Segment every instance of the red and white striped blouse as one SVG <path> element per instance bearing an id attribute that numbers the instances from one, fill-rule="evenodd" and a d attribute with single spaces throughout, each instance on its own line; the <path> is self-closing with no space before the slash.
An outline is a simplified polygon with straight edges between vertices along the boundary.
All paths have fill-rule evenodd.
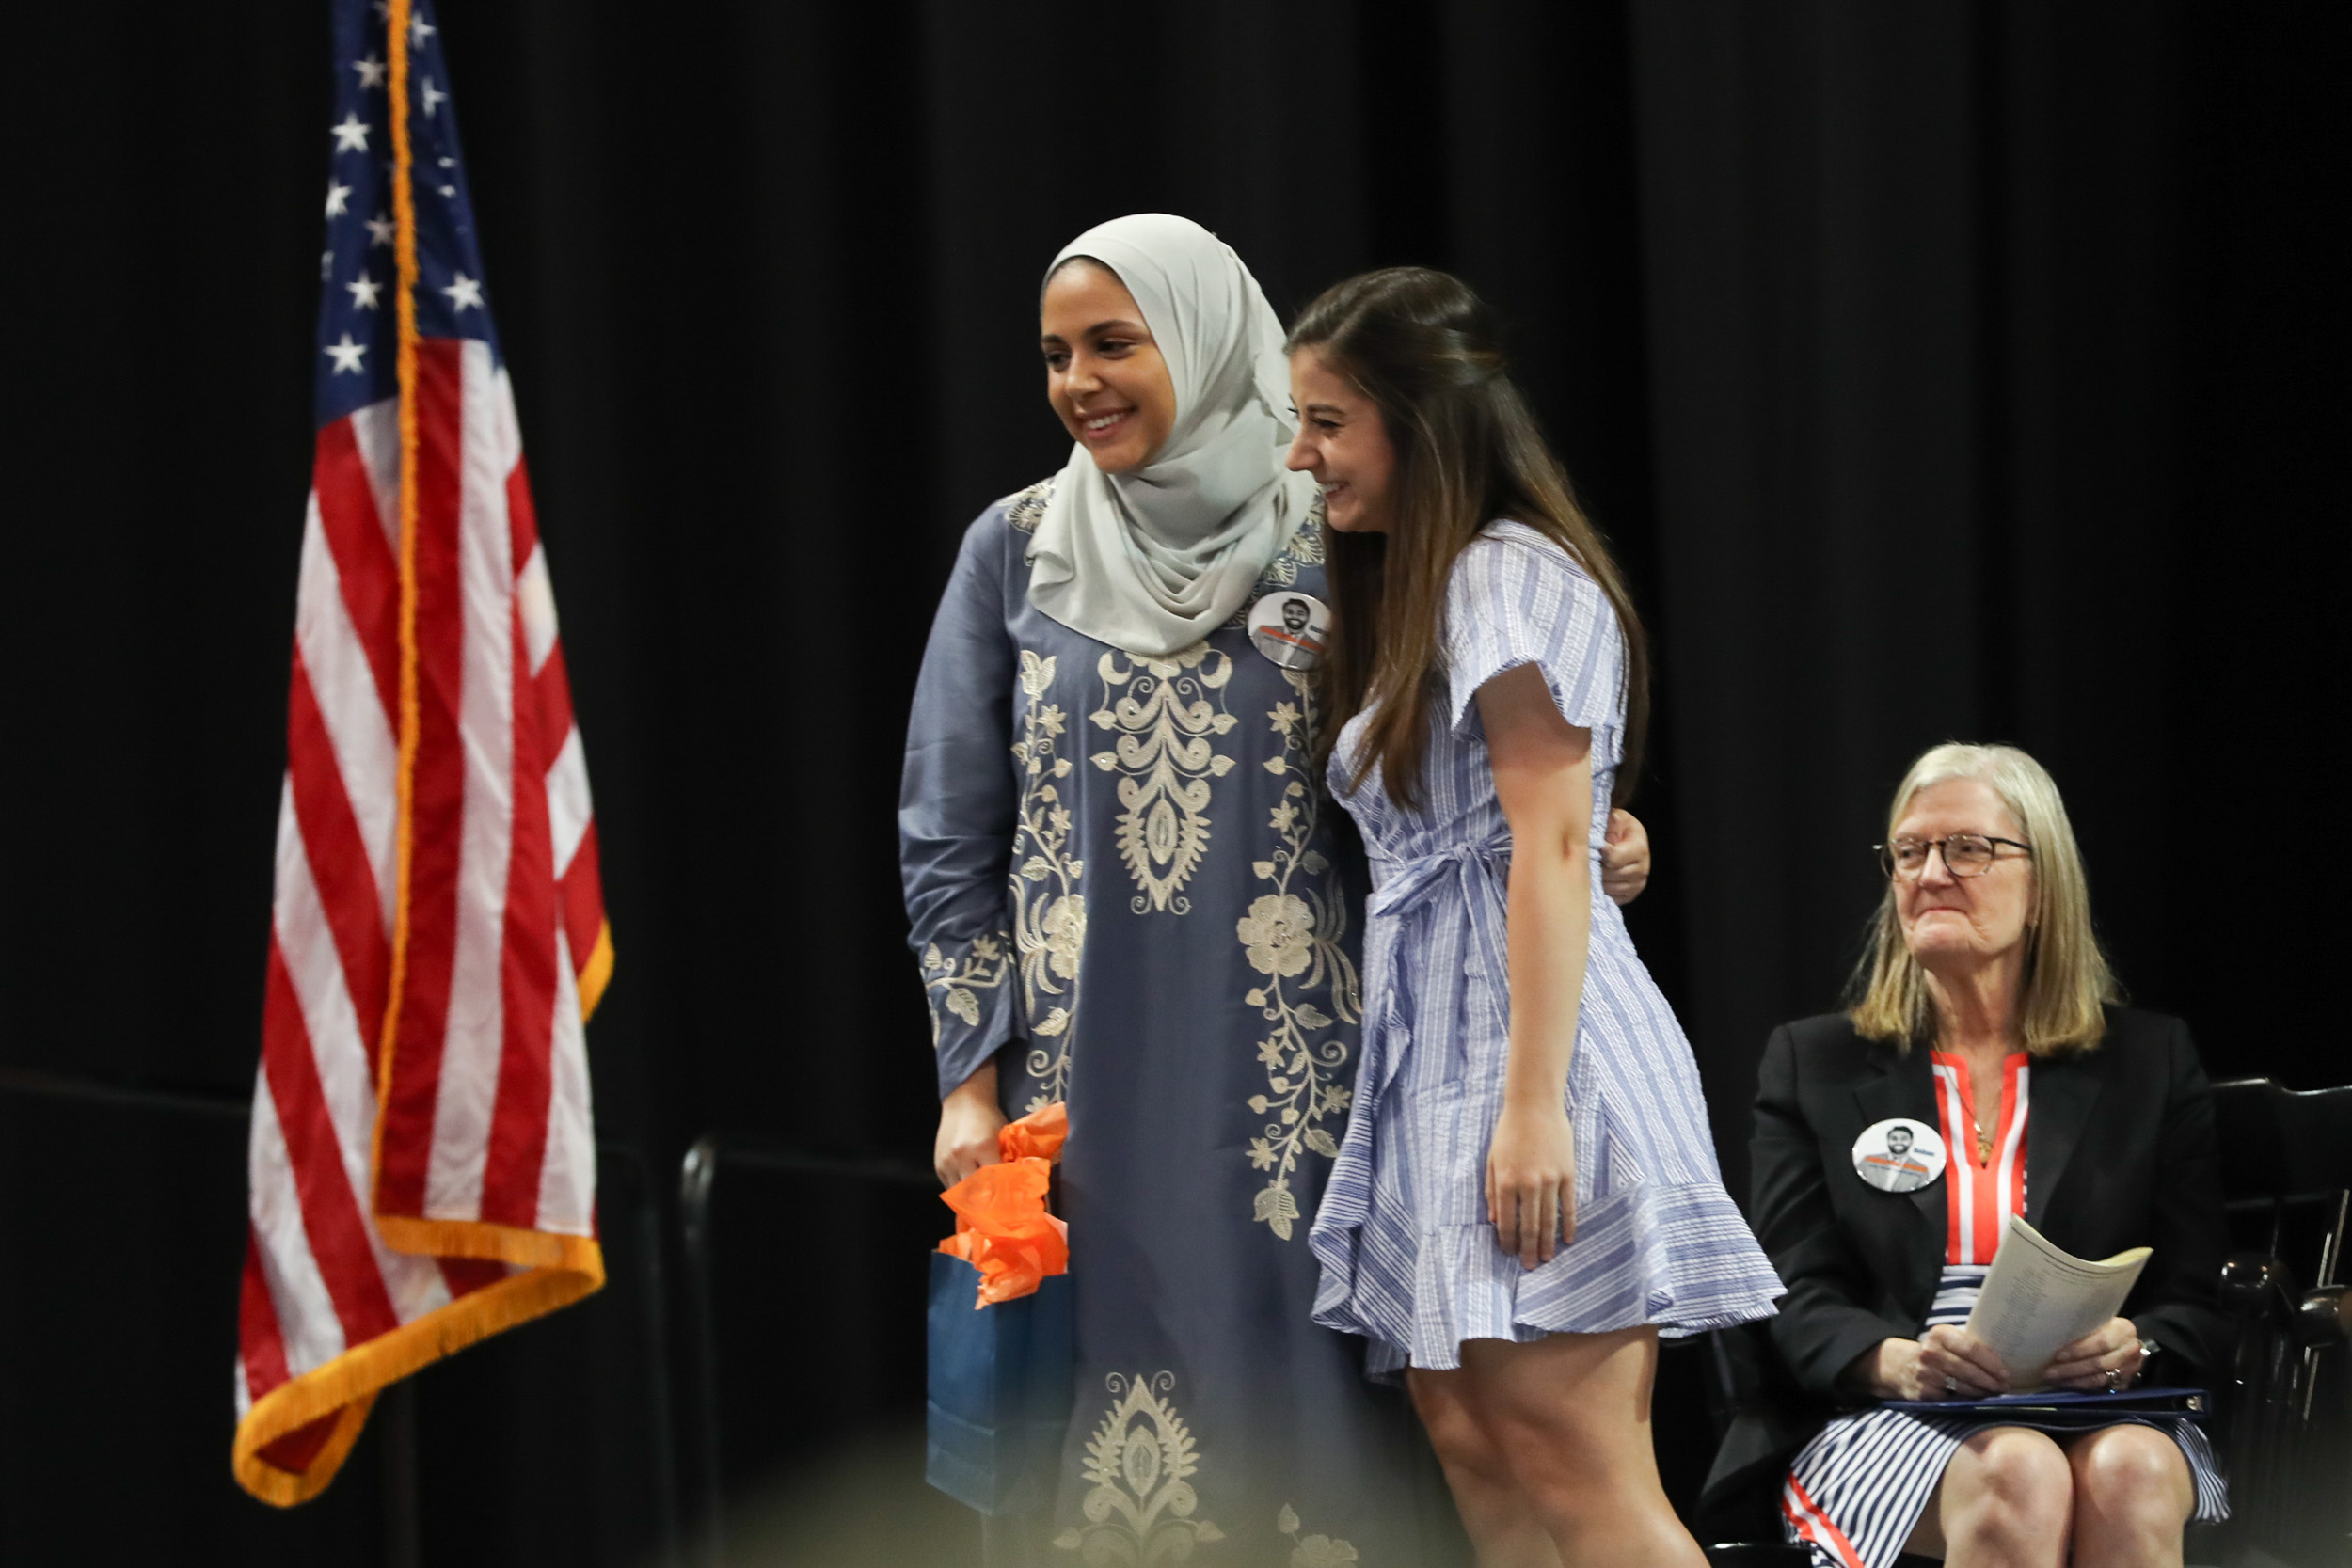
<path id="1" fill-rule="evenodd" d="M 1947 1265 L 1990 1265 L 2004 1233 L 2009 1215 L 2025 1212 L 2030 1056 L 2014 1053 L 2004 1059 L 1998 1117 L 1990 1131 L 1991 1159 L 1979 1160 L 1979 1116 L 1968 1062 L 1959 1054 L 1931 1052 L 1941 1132 L 1948 1154 L 1947 1176 Z"/>

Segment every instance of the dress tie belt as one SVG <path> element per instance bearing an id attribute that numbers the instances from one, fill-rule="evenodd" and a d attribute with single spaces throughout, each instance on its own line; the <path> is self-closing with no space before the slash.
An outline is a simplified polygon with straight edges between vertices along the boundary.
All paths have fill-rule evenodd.
<path id="1" fill-rule="evenodd" d="M 1417 975 L 1397 962 L 1399 941 L 1406 919 L 1450 884 L 1459 888 L 1470 928 L 1471 961 L 1484 963 L 1489 982 L 1489 1004 L 1497 1029 L 1508 1033 L 1500 982 L 1507 973 L 1502 915 L 1512 841 L 1506 836 L 1478 845 L 1464 845 L 1393 863 L 1368 902 L 1366 982 L 1382 1003 L 1378 1027 L 1368 1044 L 1363 1083 L 1375 1105 L 1400 1070 L 1417 1025 L 1451 1023 L 1459 1015 L 1467 966 L 1441 965 L 1434 974 Z M 1429 991 L 1425 1006 L 1420 993 L 1425 982 Z"/>
<path id="2" fill-rule="evenodd" d="M 1367 912 L 1374 917 L 1397 915 L 1425 901 L 1449 874 L 1463 881 L 1467 893 L 1472 874 L 1493 878 L 1507 871 L 1512 847 L 1509 838 L 1500 838 L 1480 846 L 1463 845 L 1392 863 L 1367 903 Z"/>

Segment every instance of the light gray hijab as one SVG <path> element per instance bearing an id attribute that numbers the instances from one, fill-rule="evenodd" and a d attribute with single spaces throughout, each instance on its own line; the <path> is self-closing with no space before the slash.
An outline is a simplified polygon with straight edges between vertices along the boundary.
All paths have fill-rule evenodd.
<path id="1" fill-rule="evenodd" d="M 1283 451 L 1293 435 L 1283 329 L 1252 276 L 1232 249 L 1197 223 L 1169 214 L 1143 214 L 1115 219 L 1080 234 L 1055 258 L 1054 266 L 1073 256 L 1091 257 L 1114 272 L 1133 295 L 1168 367 L 1176 396 L 1176 420 L 1165 444 L 1147 465 L 1118 476 L 1102 473 L 1083 445 L 1074 445 L 1028 547 L 1030 602 L 1047 616 L 1077 632 L 1132 653 L 1164 657 L 1201 641 L 1239 610 L 1269 562 L 1308 515 L 1316 489 L 1311 476 L 1283 469 Z"/>

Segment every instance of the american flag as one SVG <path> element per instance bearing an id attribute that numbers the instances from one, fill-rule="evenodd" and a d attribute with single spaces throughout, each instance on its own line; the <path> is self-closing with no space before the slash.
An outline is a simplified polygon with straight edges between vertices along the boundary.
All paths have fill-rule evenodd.
<path id="1" fill-rule="evenodd" d="M 313 479 L 304 528 L 262 1042 L 250 1143 L 249 1241 L 242 1288 L 233 1468 L 249 1492 L 279 1505 L 314 1497 L 335 1475 L 379 1389 L 453 1350 L 588 1294 L 604 1277 L 595 1226 L 595 1150 L 582 1024 L 612 971 L 589 789 L 506 371 L 491 322 L 440 41 L 428 0 L 334 0 L 335 119 L 328 132 Z"/>

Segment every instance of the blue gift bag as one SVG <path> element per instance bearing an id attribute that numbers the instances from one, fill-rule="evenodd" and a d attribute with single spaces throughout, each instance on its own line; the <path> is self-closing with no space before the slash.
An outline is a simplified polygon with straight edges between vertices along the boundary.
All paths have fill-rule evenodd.
<path id="1" fill-rule="evenodd" d="M 1045 1503 L 1074 1398 L 1072 1294 L 1069 1275 L 1046 1276 L 1036 1293 L 975 1309 L 981 1275 L 972 1264 L 947 1254 L 931 1254 L 929 1339 L 927 1481 L 983 1514 L 1026 1512 Z"/>

